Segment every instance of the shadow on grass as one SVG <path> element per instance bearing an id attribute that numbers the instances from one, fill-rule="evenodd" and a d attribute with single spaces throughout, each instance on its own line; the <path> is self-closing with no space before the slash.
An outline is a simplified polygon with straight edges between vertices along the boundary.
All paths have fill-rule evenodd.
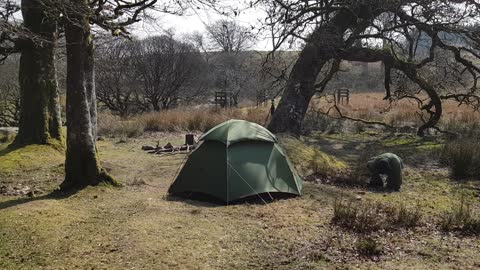
<path id="1" fill-rule="evenodd" d="M 276 201 L 283 200 L 291 198 L 300 197 L 294 194 L 280 193 L 265 193 L 257 194 L 243 198 L 232 201 L 228 203 L 224 201 L 209 195 L 201 193 L 197 193 L 187 193 L 171 194 L 167 195 L 165 199 L 168 201 L 174 201 L 183 202 L 192 205 L 202 207 L 218 207 L 230 205 L 240 205 L 245 204 L 262 205 L 271 203 Z"/>
<path id="2" fill-rule="evenodd" d="M 67 191 L 63 191 L 55 190 L 51 193 L 36 197 L 26 197 L 18 198 L 11 200 L 0 202 L 0 210 L 6 209 L 12 207 L 18 206 L 24 204 L 36 201 L 45 200 L 59 200 L 68 198 L 73 195 L 80 191 L 82 189 L 74 189 Z"/>
<path id="3" fill-rule="evenodd" d="M 417 136 L 409 134 L 402 134 L 384 133 L 367 139 L 363 138 L 349 137 L 331 137 L 324 138 L 321 136 L 317 136 L 312 144 L 317 146 L 324 152 L 348 163 L 353 166 L 357 165 L 362 166 L 370 158 L 379 154 L 389 152 L 394 153 L 400 156 L 406 164 L 413 167 L 438 166 L 438 150 L 444 140 L 440 137 L 429 137 L 421 138 Z"/>
<path id="4" fill-rule="evenodd" d="M 0 157 L 4 156 L 10 153 L 23 147 L 24 146 L 13 144 L 14 143 L 9 143 L 6 147 L 0 150 Z"/>
<path id="5" fill-rule="evenodd" d="M 64 145 L 61 144 L 62 142 L 55 143 L 55 141 L 52 141 L 52 143 L 44 144 L 29 144 L 27 143 L 25 144 L 13 142 L 4 143 L 0 143 L 0 157 L 5 156 L 10 153 L 28 146 L 50 146 L 51 148 L 56 150 L 62 153 L 64 153 L 65 150 Z"/>

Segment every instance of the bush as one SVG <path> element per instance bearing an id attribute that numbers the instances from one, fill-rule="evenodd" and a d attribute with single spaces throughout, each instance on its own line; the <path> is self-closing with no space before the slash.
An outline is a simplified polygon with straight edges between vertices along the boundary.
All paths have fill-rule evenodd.
<path id="1" fill-rule="evenodd" d="M 406 205 L 402 203 L 397 209 L 393 209 L 392 211 L 393 215 L 392 214 L 393 219 L 391 219 L 391 223 L 396 225 L 402 227 L 408 228 L 417 226 L 419 224 L 422 217 L 421 207 L 417 204 L 415 208 L 411 209 L 406 207 Z"/>
<path id="2" fill-rule="evenodd" d="M 332 223 L 338 226 L 360 233 L 368 233 L 380 230 L 386 226 L 384 223 L 385 219 L 380 217 L 381 213 L 379 211 L 378 204 L 373 207 L 369 205 L 355 205 L 351 202 L 343 202 L 337 200 L 334 204 L 334 215 L 332 219 Z"/>
<path id="3" fill-rule="evenodd" d="M 449 166 L 452 176 L 457 179 L 464 179 L 472 177 L 478 177 L 480 174 L 480 141 L 473 139 L 459 139 L 453 141 L 447 142 L 444 147 L 441 155 L 441 159 L 443 163 Z"/>
<path id="4" fill-rule="evenodd" d="M 355 246 L 357 251 L 360 255 L 369 257 L 372 256 L 376 256 L 381 255 L 383 249 L 382 245 L 373 239 L 371 238 L 363 238 L 359 240 L 358 240 Z"/>
<path id="5" fill-rule="evenodd" d="M 462 111 L 457 109 L 455 113 L 449 117 L 443 117 L 441 120 L 441 126 L 446 130 L 460 134 L 465 138 L 478 138 L 480 135 L 480 121 L 479 123 L 480 113 L 467 110 Z"/>
<path id="6" fill-rule="evenodd" d="M 462 198 L 459 204 L 443 214 L 440 221 L 440 226 L 442 230 L 447 231 L 459 231 L 464 233 L 471 234 L 480 235 L 480 216 L 476 216 L 471 208 L 471 205 Z"/>
<path id="7" fill-rule="evenodd" d="M 395 206 L 384 205 L 380 203 L 366 203 L 354 205 L 352 202 L 345 202 L 336 200 L 334 204 L 334 215 L 332 219 L 332 223 L 338 226 L 360 233 L 369 233 L 383 229 L 390 230 L 397 228 L 410 228 L 419 225 L 422 215 L 420 207 L 417 205 L 415 209 L 408 209 L 405 205 Z"/>
<path id="8" fill-rule="evenodd" d="M 265 124 L 259 119 L 266 117 L 267 113 L 265 108 L 239 109 L 216 109 L 200 108 L 198 109 L 178 109 L 166 111 L 148 113 L 140 116 L 138 116 L 139 121 L 144 122 L 146 131 L 161 131 L 168 132 L 191 131 L 197 131 L 204 132 L 221 123 L 230 119 L 241 119 L 261 124 Z"/>
<path id="9" fill-rule="evenodd" d="M 115 137 L 128 138 L 132 138 L 140 136 L 143 134 L 145 126 L 143 122 L 139 121 L 131 120 L 125 120 L 120 118 L 120 117 L 109 114 L 103 114 L 99 116 L 98 129 L 98 135 L 102 136 Z"/>
<path id="10" fill-rule="evenodd" d="M 106 113 L 99 115 L 99 122 L 98 129 L 99 135 L 130 138 L 142 135 L 144 131 L 171 132 L 196 132 L 194 131 L 204 132 L 221 123 L 230 119 L 241 119 L 257 123 L 263 125 L 267 114 L 267 108 L 255 108 L 241 109 L 237 108 L 229 109 L 216 109 L 202 108 L 194 109 L 181 108 L 177 109 L 157 112 L 152 112 L 125 119 Z"/>

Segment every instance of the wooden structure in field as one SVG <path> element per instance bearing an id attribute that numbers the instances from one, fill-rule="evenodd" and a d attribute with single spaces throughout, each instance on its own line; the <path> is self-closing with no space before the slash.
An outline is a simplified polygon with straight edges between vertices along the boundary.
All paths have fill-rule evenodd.
<path id="1" fill-rule="evenodd" d="M 268 105 L 268 101 L 266 93 L 262 92 L 264 93 L 258 93 L 256 97 L 256 101 L 257 107 L 263 107 Z"/>
<path id="2" fill-rule="evenodd" d="M 229 91 L 219 91 L 215 92 L 215 98 L 214 102 L 216 107 L 220 106 L 220 107 L 224 108 L 226 107 L 230 107 L 234 105 L 234 102 L 233 93 Z"/>
<path id="3" fill-rule="evenodd" d="M 350 98 L 350 89 L 346 88 L 338 88 L 334 93 L 334 94 L 336 101 L 337 104 L 343 104 L 341 105 L 348 104 L 349 104 Z"/>

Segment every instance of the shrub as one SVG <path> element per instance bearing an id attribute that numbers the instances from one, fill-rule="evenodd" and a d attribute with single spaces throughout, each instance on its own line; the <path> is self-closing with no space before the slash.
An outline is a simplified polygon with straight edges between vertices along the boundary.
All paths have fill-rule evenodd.
<path id="1" fill-rule="evenodd" d="M 381 255 L 383 249 L 382 245 L 373 239 L 368 237 L 366 238 L 362 238 L 358 240 L 355 246 L 358 253 L 363 256 L 369 256 L 367 257 Z"/>
<path id="2" fill-rule="evenodd" d="M 375 207 L 371 207 L 370 205 L 362 205 L 364 204 L 355 205 L 351 202 L 343 202 L 337 200 L 334 204 L 334 215 L 332 219 L 332 223 L 338 226 L 360 233 L 368 233 L 379 230 L 387 226 L 384 223 L 385 219 L 380 217 L 381 213 L 379 211 L 378 205 L 371 205 Z"/>
<path id="3" fill-rule="evenodd" d="M 398 206 L 384 205 L 380 203 L 359 203 L 354 205 L 352 202 L 347 202 L 336 200 L 334 204 L 334 215 L 332 219 L 332 223 L 338 226 L 360 233 L 368 233 L 380 230 L 380 229 L 391 230 L 397 228 L 409 228 L 419 225 L 422 215 L 421 210 L 419 206 L 412 210 L 403 205 Z"/>
<path id="4" fill-rule="evenodd" d="M 332 221 L 333 223 L 338 224 L 342 224 L 345 222 L 350 222 L 356 220 L 358 213 L 359 209 L 357 207 L 353 207 L 351 202 L 346 203 L 339 200 L 335 200 L 333 210 L 334 208 L 334 215 Z"/>
<path id="5" fill-rule="evenodd" d="M 480 143 L 478 140 L 470 139 L 460 139 L 448 142 L 447 142 L 444 147 L 441 155 L 441 159 L 445 164 L 449 166 L 452 176 L 457 179 L 463 179 L 471 177 L 478 177 L 480 174 Z"/>
<path id="6" fill-rule="evenodd" d="M 235 109 L 211 109 L 207 108 L 189 109 L 184 108 L 166 111 L 148 113 L 137 117 L 139 121 L 144 123 L 146 131 L 163 131 L 167 132 L 190 131 L 197 131 L 204 132 L 225 121 L 231 119 L 241 119 L 262 124 L 264 124 L 259 119 L 266 117 L 267 113 L 265 108 Z"/>
<path id="7" fill-rule="evenodd" d="M 398 226 L 408 228 L 417 226 L 419 224 L 422 217 L 422 213 L 419 204 L 417 204 L 415 208 L 411 209 L 406 206 L 406 205 L 402 203 L 396 209 L 392 209 L 392 214 L 393 220 L 392 218 L 390 222 Z"/>
<path id="8" fill-rule="evenodd" d="M 132 138 L 137 137 L 142 135 L 145 127 L 144 123 L 140 121 L 130 120 L 125 120 L 120 118 L 120 117 L 109 114 L 101 114 L 99 118 L 98 127 L 98 135 L 103 136 L 115 137 L 128 138 Z"/>
<path id="9" fill-rule="evenodd" d="M 473 211 L 470 204 L 466 202 L 466 201 L 463 197 L 459 204 L 455 206 L 450 210 L 445 212 L 442 216 L 440 222 L 440 228 L 445 231 L 459 231 L 464 233 L 471 234 L 480 235 L 480 216 L 476 216 Z"/>
<path id="10" fill-rule="evenodd" d="M 264 124 L 267 113 L 267 108 L 250 108 L 242 109 L 238 108 L 226 109 L 220 109 L 198 108 L 196 109 L 182 108 L 172 110 L 147 113 L 126 119 L 106 113 L 99 115 L 99 135 L 127 137 L 129 138 L 139 136 L 145 131 L 174 132 L 198 131 L 204 133 L 216 125 L 230 119 L 242 119 L 260 124 Z"/>
<path id="11" fill-rule="evenodd" d="M 455 113 L 453 113 L 448 117 L 443 117 L 441 121 L 441 125 L 443 129 L 461 134 L 465 138 L 478 138 L 480 135 L 480 121 L 479 123 L 480 115 L 478 112 L 471 111 L 467 109 L 462 110 L 458 110 L 456 107 Z"/>

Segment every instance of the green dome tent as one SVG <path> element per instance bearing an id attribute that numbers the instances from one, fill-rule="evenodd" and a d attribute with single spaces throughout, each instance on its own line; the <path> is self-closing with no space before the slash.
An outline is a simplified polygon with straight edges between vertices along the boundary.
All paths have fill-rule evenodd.
<path id="1" fill-rule="evenodd" d="M 265 193 L 283 193 L 301 195 L 302 183 L 293 166 L 288 160 L 284 151 L 273 134 L 263 127 L 257 124 L 241 120 L 230 120 L 216 126 L 202 136 L 199 140 L 201 144 L 189 157 L 176 179 L 169 189 L 169 194 L 182 194 L 199 193 L 208 195 L 228 203 L 242 198 Z"/>

